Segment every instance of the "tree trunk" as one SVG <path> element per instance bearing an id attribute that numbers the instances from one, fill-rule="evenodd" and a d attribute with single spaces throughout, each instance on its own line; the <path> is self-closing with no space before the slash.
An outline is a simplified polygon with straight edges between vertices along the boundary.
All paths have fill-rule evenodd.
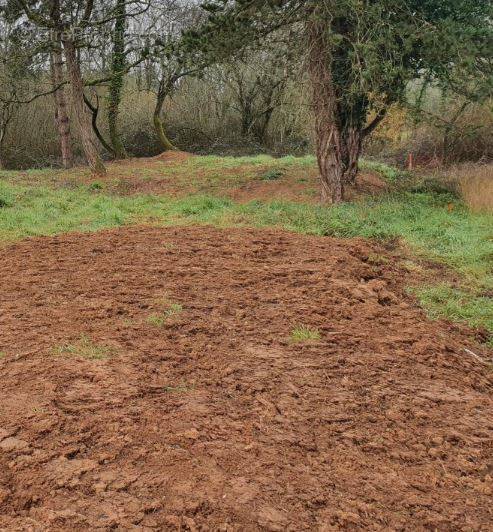
<path id="1" fill-rule="evenodd" d="M 347 159 L 345 163 L 345 174 L 344 178 L 346 183 L 351 185 L 355 184 L 357 175 L 359 170 L 359 163 L 362 147 L 362 141 L 363 137 L 361 129 L 350 127 L 345 136 L 345 147 L 347 155 Z"/>
<path id="2" fill-rule="evenodd" d="M 9 124 L 12 118 L 12 107 L 10 104 L 6 104 L 1 110 L 0 115 L 0 170 L 5 169 L 4 156 L 4 145 L 7 132 Z"/>
<path id="3" fill-rule="evenodd" d="M 63 60 L 60 42 L 56 42 L 53 50 L 50 56 L 50 62 L 53 88 L 60 87 L 54 92 L 55 110 L 55 122 L 59 135 L 62 160 L 63 167 L 67 169 L 73 167 L 74 159 L 72 149 L 70 131 L 70 123 L 67 106 L 65 91 L 61 85 L 64 81 L 63 68 Z"/>
<path id="4" fill-rule="evenodd" d="M 155 108 L 153 116 L 153 122 L 156 133 L 161 147 L 163 151 L 167 151 L 176 150 L 176 148 L 169 139 L 166 133 L 161 115 L 166 95 L 165 91 L 160 90 L 158 94 Z"/>
<path id="5" fill-rule="evenodd" d="M 77 124 L 84 153 L 89 166 L 91 170 L 94 174 L 102 176 L 106 174 L 106 169 L 98 150 L 95 138 L 92 130 L 91 119 L 86 109 L 84 102 L 84 89 L 80 66 L 77 56 L 75 44 L 70 38 L 64 37 L 63 43 L 67 64 L 67 68 L 71 85 L 71 92 L 74 115 Z"/>
<path id="6" fill-rule="evenodd" d="M 128 157 L 121 138 L 118 126 L 119 109 L 124 82 L 125 58 L 125 29 L 126 17 L 125 4 L 126 0 L 118 0 L 116 7 L 117 19 L 116 17 L 113 35 L 112 70 L 112 77 L 109 91 L 108 110 L 108 120 L 110 140 L 116 157 L 121 159 Z"/>
<path id="7" fill-rule="evenodd" d="M 3 142 L 1 142 L 1 132 L 0 135 L 0 170 L 6 169 L 5 168 L 3 153 Z"/>
<path id="8" fill-rule="evenodd" d="M 323 21 L 315 13 L 307 28 L 309 52 L 308 57 L 308 67 L 312 85 L 312 95 L 315 120 L 316 152 L 321 181 L 321 203 L 341 203 L 344 198 L 344 175 L 345 171 L 344 156 L 344 140 L 339 129 L 336 118 L 337 108 L 337 99 L 334 91 L 331 67 L 330 45 L 327 41 L 327 29 Z"/>
<path id="9" fill-rule="evenodd" d="M 91 114 L 91 122 L 93 131 L 99 141 L 105 150 L 109 153 L 114 157 L 116 157 L 116 154 L 113 148 L 113 146 L 108 143 L 101 133 L 98 126 L 99 104 L 93 105 L 89 97 L 84 94 L 84 102 L 89 110 Z"/>
<path id="10" fill-rule="evenodd" d="M 241 134 L 243 138 L 248 138 L 251 136 L 254 122 L 255 122 L 255 118 L 253 112 L 253 102 L 249 100 L 245 100 L 240 102 L 241 108 Z"/>
<path id="11" fill-rule="evenodd" d="M 262 115 L 258 120 L 258 124 L 255 130 L 255 135 L 259 143 L 263 145 L 267 144 L 267 133 L 271 120 L 274 111 L 274 107 L 269 107 Z"/>

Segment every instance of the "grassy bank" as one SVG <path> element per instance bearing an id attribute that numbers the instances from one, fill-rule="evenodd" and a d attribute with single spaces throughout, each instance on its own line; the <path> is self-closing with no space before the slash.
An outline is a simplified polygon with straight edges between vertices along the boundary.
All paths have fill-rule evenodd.
<path id="1" fill-rule="evenodd" d="M 31 186 L 17 184 L 14 174 L 7 180 L 0 180 L 0 242 L 10 242 L 31 236 L 51 235 L 73 231 L 91 231 L 137 223 L 152 223 L 170 225 L 203 223 L 226 226 L 278 227 L 302 233 L 346 238 L 358 236 L 383 240 L 398 239 L 415 254 L 448 265 L 461 275 L 461 287 L 452 287 L 437 281 L 436 285 L 419 289 L 418 295 L 432 316 L 461 320 L 493 330 L 493 215 L 470 213 L 458 199 L 443 191 L 420 187 L 402 188 L 371 198 L 330 208 L 296 202 L 278 201 L 254 201 L 239 203 L 217 196 L 196 194 L 181 198 L 152 195 L 118 196 L 87 184 L 69 187 L 58 187 L 46 184 Z M 228 158 L 220 161 L 216 158 L 195 158 L 188 165 L 188 172 L 201 171 L 205 168 L 230 168 L 239 161 Z M 285 167 L 291 164 L 300 170 L 314 161 L 289 158 L 271 164 Z M 269 164 L 265 158 L 242 158 L 240 167 Z"/>

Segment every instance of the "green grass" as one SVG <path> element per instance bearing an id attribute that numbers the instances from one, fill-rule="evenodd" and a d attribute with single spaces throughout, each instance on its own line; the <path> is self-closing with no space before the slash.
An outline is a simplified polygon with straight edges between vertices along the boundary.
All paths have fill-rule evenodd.
<path id="1" fill-rule="evenodd" d="M 481 327 L 492 333 L 493 331 L 493 298 L 479 295 L 469 292 L 456 289 L 444 283 L 441 283 L 437 285 L 424 287 L 412 291 L 417 296 L 430 318 L 435 319 L 443 318 L 451 321 L 462 322 L 466 323 L 474 327 Z M 493 334 L 488 343 L 493 348 Z"/>
<path id="2" fill-rule="evenodd" d="M 472 213 L 452 194 L 440 188 L 412 184 L 412 188 L 401 187 L 387 195 L 329 208 L 314 205 L 282 201 L 254 201 L 244 204 L 211 195 L 192 195 L 181 199 L 149 195 L 125 196 L 109 195 L 100 186 L 89 185 L 53 186 L 53 170 L 29 172 L 34 181 L 41 179 L 50 184 L 31 186 L 18 184 L 17 173 L 2 172 L 7 181 L 0 180 L 0 241 L 9 242 L 32 236 L 51 235 L 75 231 L 94 231 L 138 223 L 166 225 L 191 224 L 211 224 L 222 227 L 236 226 L 277 227 L 305 234 L 340 237 L 362 237 L 384 241 L 398 239 L 416 255 L 445 264 L 461 274 L 463 281 L 461 296 L 439 298 L 444 289 L 435 287 L 436 294 L 424 292 L 418 296 L 430 313 L 449 317 L 485 327 L 493 333 L 491 314 L 493 282 L 493 215 Z M 275 159 L 263 155 L 241 158 L 209 156 L 188 159 L 172 171 L 193 176 L 193 170 L 211 169 L 220 180 L 224 169 L 241 167 L 247 175 L 252 168 L 260 166 L 272 175 L 287 168 L 298 168 L 303 176 L 303 168 L 315 164 L 312 157 Z M 364 166 L 383 173 L 390 182 L 400 179 L 401 173 L 378 163 L 365 162 Z M 150 320 L 164 323 L 168 317 L 164 311 Z"/>
<path id="3" fill-rule="evenodd" d="M 280 169 L 270 169 L 260 176 L 260 179 L 264 181 L 273 181 L 281 178 L 282 177 L 284 172 Z"/>
<path id="4" fill-rule="evenodd" d="M 277 158 L 266 155 L 262 155 L 242 157 L 222 157 L 211 155 L 209 156 L 193 157 L 176 162 L 154 160 L 150 165 L 119 165 L 115 167 L 109 167 L 109 172 L 116 171 L 116 178 L 105 181 L 93 181 L 81 186 L 82 180 L 91 180 L 90 173 L 87 168 L 76 168 L 69 170 L 64 170 L 48 168 L 23 171 L 0 171 L 0 179 L 14 184 L 27 186 L 74 189 L 84 188 L 92 193 L 96 193 L 113 190 L 116 194 L 128 193 L 129 181 L 151 182 L 157 179 L 168 179 L 182 186 L 195 186 L 199 189 L 210 191 L 221 185 L 244 183 L 258 176 L 260 172 L 276 174 L 288 168 L 299 169 L 314 166 L 316 159 L 312 156 L 299 157 L 289 156 Z"/>
<path id="5" fill-rule="evenodd" d="M 166 392 L 171 393 L 185 393 L 189 392 L 193 390 L 193 387 L 189 387 L 182 385 L 184 386 L 166 386 L 162 389 Z"/>
<path id="6" fill-rule="evenodd" d="M 290 337 L 292 342 L 296 343 L 300 343 L 319 340 L 321 339 L 321 335 L 319 331 L 304 325 L 292 329 Z"/>
<path id="7" fill-rule="evenodd" d="M 219 170 L 249 166 L 268 166 L 274 169 L 279 167 L 288 166 L 292 167 L 295 166 L 303 167 L 310 166 L 315 163 L 315 157 L 311 156 L 296 157 L 294 156 L 287 156 L 279 158 L 275 158 L 269 155 L 264 155 L 260 155 L 237 157 L 223 157 L 212 155 L 191 158 L 184 161 L 184 167 L 201 169 L 209 167 Z"/>
<path id="8" fill-rule="evenodd" d="M 392 183 L 396 183 L 400 180 L 410 177 L 409 173 L 384 163 L 377 161 L 367 159 L 363 159 L 360 164 L 360 168 L 363 170 L 368 170 L 379 173 L 383 177 L 387 180 Z"/>
<path id="9" fill-rule="evenodd" d="M 102 360 L 107 358 L 112 355 L 112 351 L 109 347 L 95 343 L 87 336 L 83 335 L 79 340 L 72 344 L 67 344 L 60 346 L 55 349 L 55 354 L 60 355 L 68 355 L 83 358 L 90 360 Z"/>
<path id="10" fill-rule="evenodd" d="M 169 320 L 178 315 L 182 313 L 183 307 L 179 304 L 175 303 L 171 303 L 165 311 L 158 313 L 150 315 L 147 319 L 147 323 L 154 326 L 159 327 L 163 327 Z"/>

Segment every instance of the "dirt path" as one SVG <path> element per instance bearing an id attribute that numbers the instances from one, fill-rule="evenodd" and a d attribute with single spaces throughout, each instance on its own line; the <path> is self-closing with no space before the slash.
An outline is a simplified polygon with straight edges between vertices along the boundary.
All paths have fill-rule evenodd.
<path id="1" fill-rule="evenodd" d="M 299 236 L 281 232 L 203 228 L 134 228 L 90 234 L 70 235 L 26 241 L 0 250 L 0 474 L 0 530 L 303 530 L 372 529 L 488 530 L 493 522 L 492 487 L 493 465 L 493 372 L 463 351 L 472 347 L 470 337 L 451 325 L 429 322 L 401 289 L 403 273 L 391 265 L 371 266 L 367 257 L 383 251 L 363 242 Z M 322 339 L 296 344 L 290 340 L 291 330 L 301 324 L 318 330 Z"/>

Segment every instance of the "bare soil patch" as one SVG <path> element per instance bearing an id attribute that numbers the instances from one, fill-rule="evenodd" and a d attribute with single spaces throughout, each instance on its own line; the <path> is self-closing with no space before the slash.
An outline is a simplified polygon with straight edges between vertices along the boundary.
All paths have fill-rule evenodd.
<path id="1" fill-rule="evenodd" d="M 222 191 L 224 195 L 241 203 L 257 200 L 268 201 L 276 200 L 283 201 L 291 201 L 309 203 L 320 203 L 320 181 L 318 169 L 314 167 L 301 169 L 290 169 L 279 180 L 265 181 L 261 179 L 262 171 L 257 172 L 257 177 L 234 187 L 230 186 Z M 389 190 L 389 185 L 377 174 L 365 172 L 359 174 L 355 184 L 348 187 L 346 193 L 346 200 L 355 201 L 364 197 L 381 195 Z"/>
<path id="2" fill-rule="evenodd" d="M 149 160 L 155 160 L 167 162 L 172 163 L 181 163 L 195 156 L 188 152 L 177 150 L 173 150 L 171 151 L 167 151 L 160 154 Z M 131 159 L 132 162 L 139 159 Z"/>
<path id="3" fill-rule="evenodd" d="M 493 372 L 465 352 L 464 347 L 480 352 L 466 332 L 448 323 L 429 321 L 402 289 L 404 273 L 390 261 L 377 266 L 370 258 L 386 251 L 361 240 L 344 241 L 295 235 L 277 231 L 227 230 L 200 227 L 158 228 L 140 227 L 89 234 L 76 234 L 25 241 L 0 250 L 0 396 L 0 530 L 302 530 L 373 529 L 488 530 L 493 522 L 492 489 L 493 463 Z M 290 331 L 303 325 L 319 332 L 320 339 L 294 344 Z"/>

